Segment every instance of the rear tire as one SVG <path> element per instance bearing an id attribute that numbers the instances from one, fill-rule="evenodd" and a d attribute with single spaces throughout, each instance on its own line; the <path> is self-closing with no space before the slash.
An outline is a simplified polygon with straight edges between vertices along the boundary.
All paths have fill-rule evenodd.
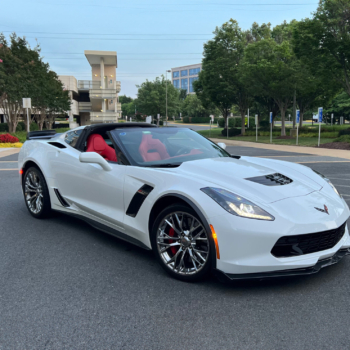
<path id="1" fill-rule="evenodd" d="M 157 259 L 162 267 L 173 277 L 180 280 L 190 282 L 201 280 L 211 272 L 212 257 L 213 251 L 211 241 L 211 237 L 205 226 L 192 208 L 179 204 L 175 204 L 166 208 L 159 214 L 154 223 L 151 234 L 151 239 L 152 247 Z"/>
<path id="2" fill-rule="evenodd" d="M 36 167 L 30 167 L 26 172 L 23 179 L 23 190 L 25 202 L 28 210 L 33 217 L 40 219 L 48 217 L 51 211 L 51 204 L 50 197 L 47 185 L 44 177 L 40 170 Z"/>

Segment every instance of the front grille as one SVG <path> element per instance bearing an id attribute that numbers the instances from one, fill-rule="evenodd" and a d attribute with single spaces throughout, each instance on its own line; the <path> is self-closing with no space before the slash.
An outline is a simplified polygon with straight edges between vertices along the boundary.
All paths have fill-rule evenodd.
<path id="1" fill-rule="evenodd" d="M 336 229 L 331 230 L 327 231 L 309 234 L 292 236 L 285 236 L 279 239 L 273 248 L 271 252 L 274 256 L 279 258 L 286 257 L 300 256 L 301 255 L 309 254 L 333 248 L 342 238 L 345 232 L 346 222 L 343 225 Z"/>

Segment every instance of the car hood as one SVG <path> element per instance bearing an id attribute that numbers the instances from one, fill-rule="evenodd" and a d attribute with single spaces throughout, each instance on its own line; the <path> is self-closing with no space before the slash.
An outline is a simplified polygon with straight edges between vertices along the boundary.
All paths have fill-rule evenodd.
<path id="1" fill-rule="evenodd" d="M 322 178 L 318 182 L 307 173 L 312 170 L 305 167 L 305 171 L 301 166 L 297 171 L 294 164 L 286 162 L 273 160 L 249 157 L 242 157 L 241 159 L 225 158 L 221 158 L 207 159 L 185 162 L 180 167 L 173 170 L 180 174 L 190 177 L 202 182 L 205 186 L 218 187 L 226 189 L 248 199 L 266 203 L 271 203 L 288 198 L 308 195 L 308 194 L 322 189 Z M 292 180 L 290 184 L 271 186 L 251 181 L 252 178 L 261 177 L 268 175 L 277 174 L 281 174 Z"/>

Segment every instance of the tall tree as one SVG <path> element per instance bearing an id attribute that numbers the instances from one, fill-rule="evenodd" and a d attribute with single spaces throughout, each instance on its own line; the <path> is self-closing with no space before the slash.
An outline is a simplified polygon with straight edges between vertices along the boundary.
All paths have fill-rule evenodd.
<path id="1" fill-rule="evenodd" d="M 285 115 L 287 110 L 290 105 L 296 84 L 296 60 L 291 45 L 289 41 L 283 41 L 280 45 L 273 38 L 267 39 L 248 45 L 245 51 L 245 57 L 243 63 L 240 67 L 243 78 L 245 81 L 249 82 L 250 88 L 255 90 L 256 94 L 273 98 L 280 110 L 282 123 L 281 136 L 285 136 Z"/>
<path id="2" fill-rule="evenodd" d="M 315 74 L 325 76 L 327 81 L 335 80 L 350 96 L 350 64 L 349 60 L 350 54 L 350 4 L 349 0 L 320 0 L 319 6 L 312 19 L 306 19 L 298 23 L 295 27 L 293 33 L 295 51 L 298 57 L 302 58 L 308 65 L 310 70 Z"/>
<path id="3" fill-rule="evenodd" d="M 199 79 L 194 84 L 194 90 L 206 108 L 209 103 L 213 103 L 220 111 L 225 119 L 225 125 L 228 126 L 228 117 L 234 104 L 237 105 L 241 115 L 242 123 L 242 134 L 245 134 L 245 115 L 250 103 L 249 95 L 244 83 L 240 80 L 240 70 L 238 69 L 244 54 L 244 49 L 247 43 L 245 34 L 238 25 L 237 21 L 231 20 L 216 28 L 214 32 L 215 38 L 204 44 L 204 58 L 202 64 L 203 68 L 199 75 Z"/>
<path id="4" fill-rule="evenodd" d="M 162 78 L 157 77 L 154 81 L 147 81 L 138 86 L 138 99 L 137 110 L 143 114 L 150 115 L 156 117 L 158 113 L 162 116 L 166 116 L 166 89 L 167 91 L 167 106 L 168 116 L 175 115 L 178 110 L 180 105 L 179 92 L 171 83 L 171 81 L 166 81 L 164 76 L 160 77 Z"/>

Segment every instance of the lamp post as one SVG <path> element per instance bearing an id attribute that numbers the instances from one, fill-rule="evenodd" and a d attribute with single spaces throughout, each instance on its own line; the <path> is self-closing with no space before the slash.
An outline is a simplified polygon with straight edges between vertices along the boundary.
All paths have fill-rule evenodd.
<path id="1" fill-rule="evenodd" d="M 169 126 L 167 125 L 168 121 L 167 106 L 167 83 L 168 85 L 167 74 L 169 72 L 171 72 L 171 70 L 166 70 L 166 125 Z"/>

